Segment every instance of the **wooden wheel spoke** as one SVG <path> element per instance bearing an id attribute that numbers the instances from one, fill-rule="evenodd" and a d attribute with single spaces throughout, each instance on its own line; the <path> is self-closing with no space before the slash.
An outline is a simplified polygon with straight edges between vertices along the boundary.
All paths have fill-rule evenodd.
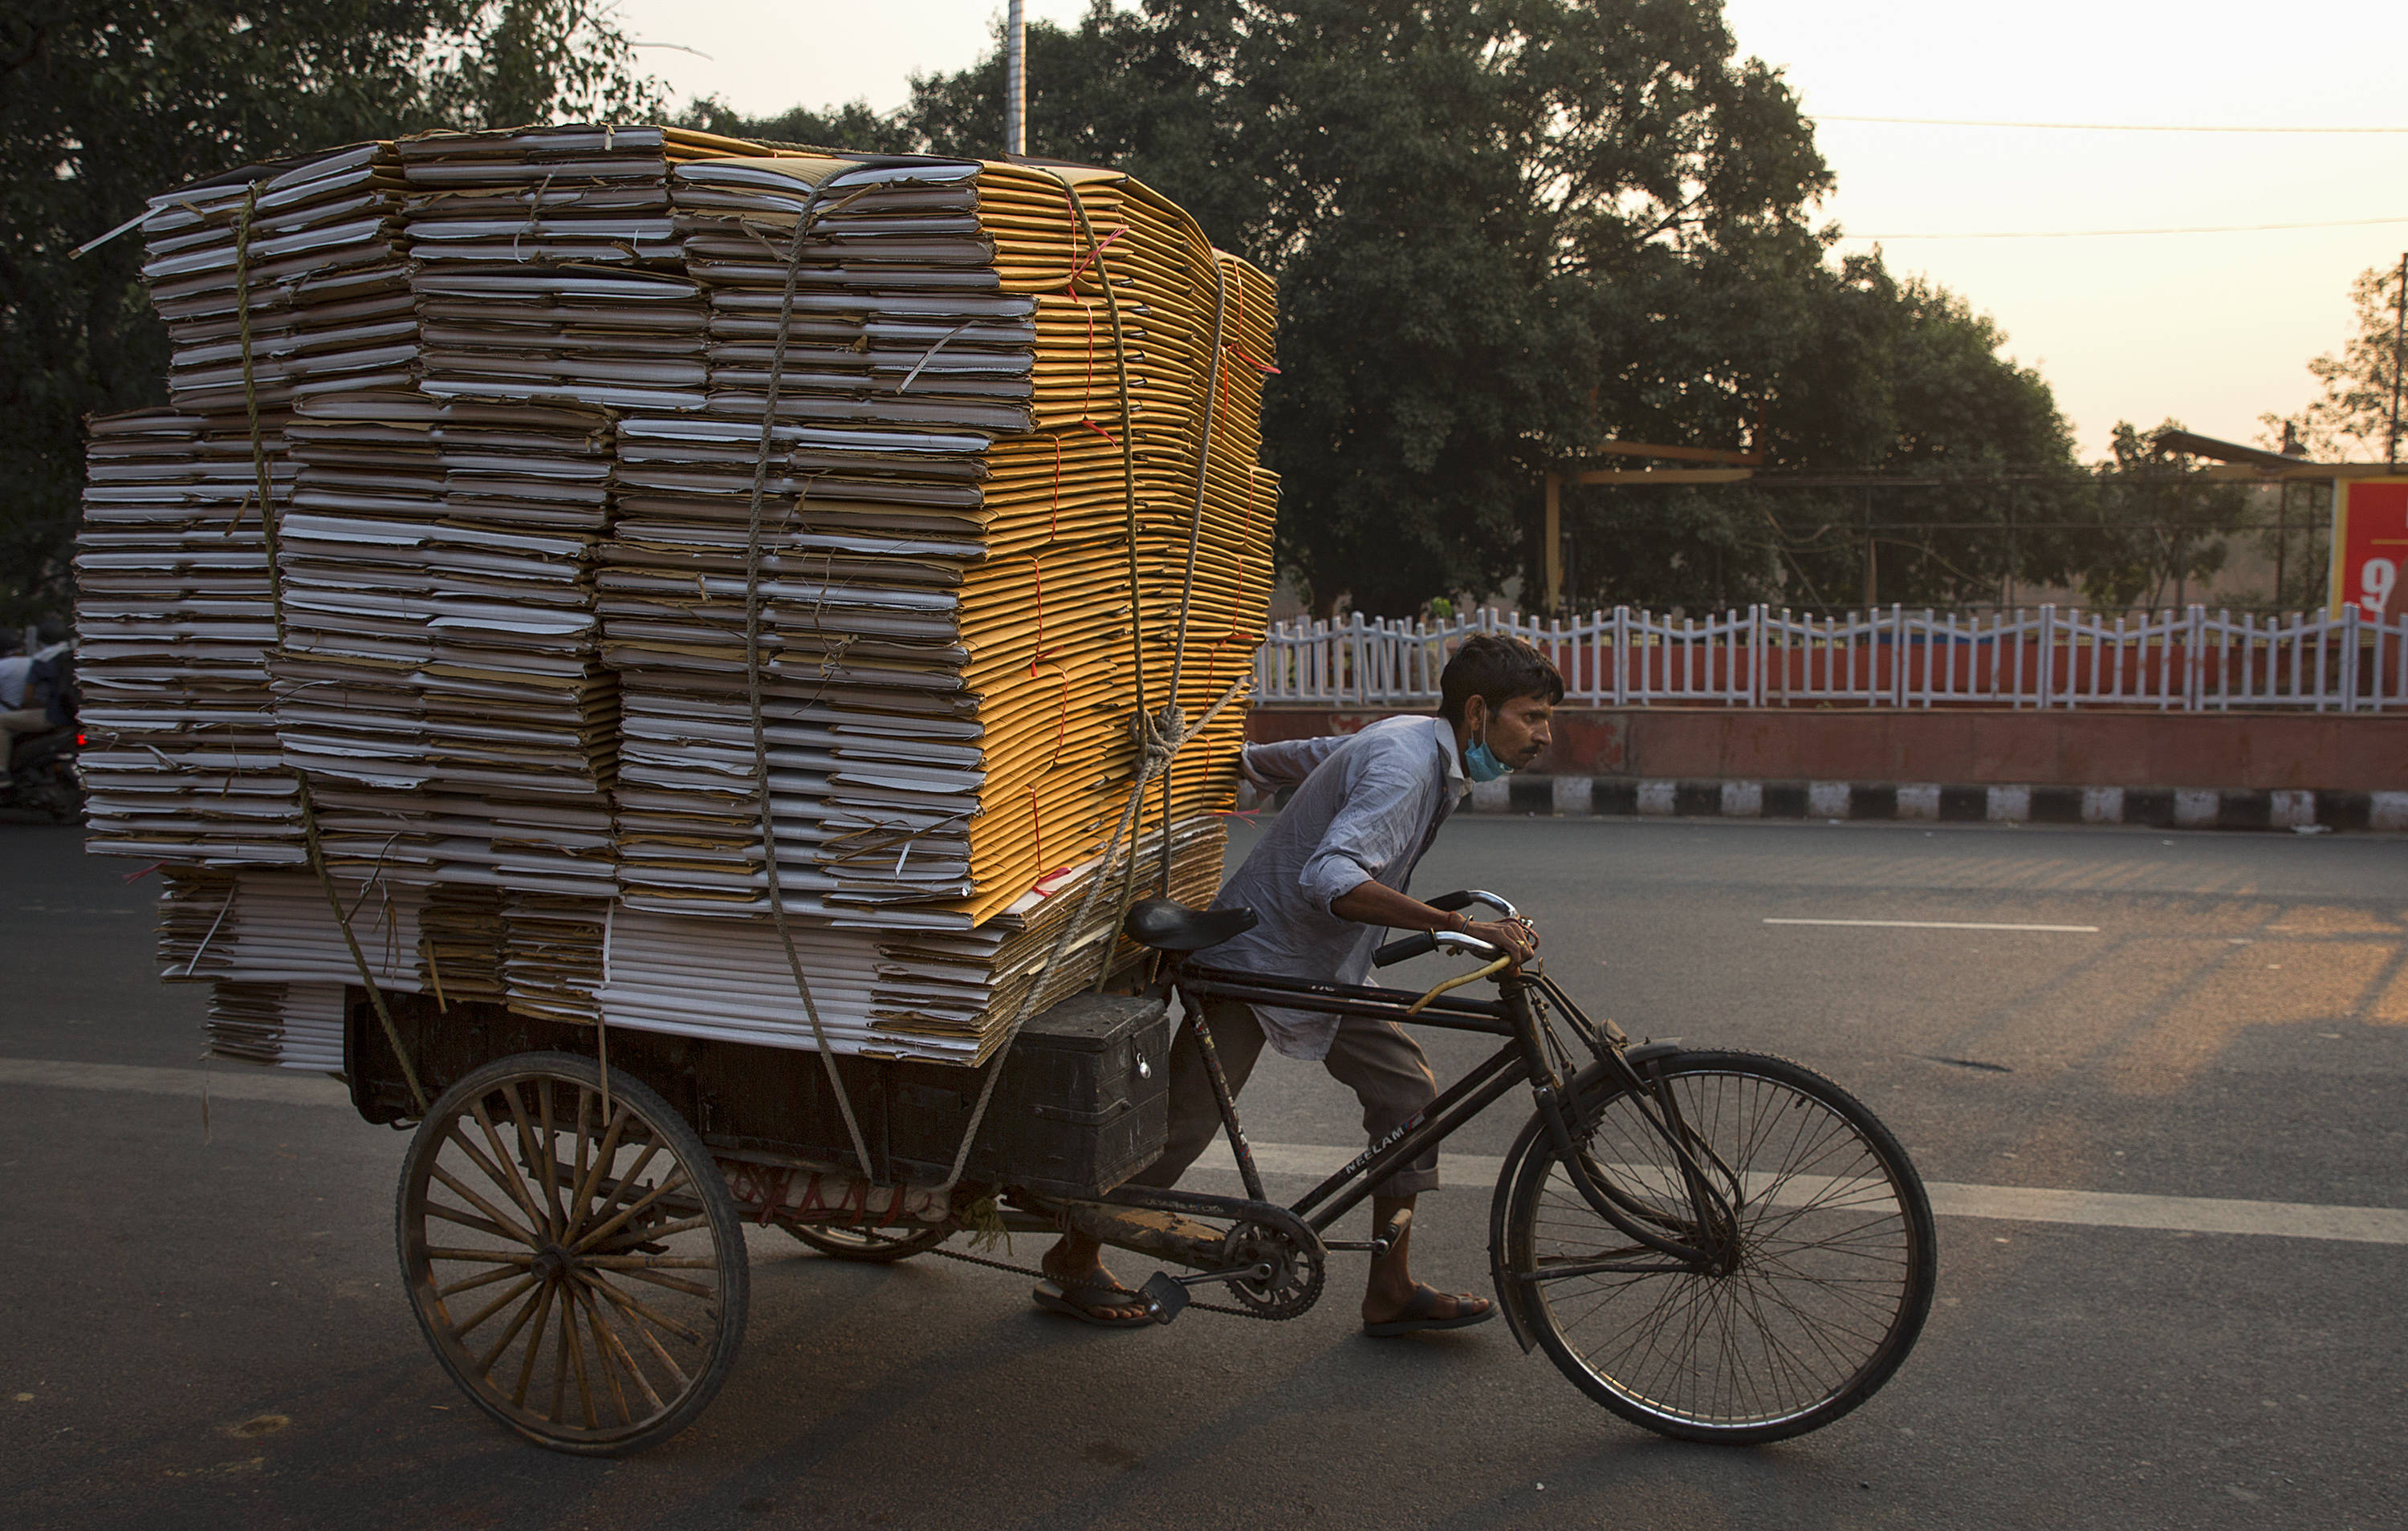
<path id="1" fill-rule="evenodd" d="M 569 1355 L 568 1306 L 566 1302 L 555 1301 L 553 1312 L 560 1325 L 555 1355 L 554 1377 L 550 1418 L 556 1424 L 565 1423 L 566 1392 L 571 1374 Z"/>
<path id="2" fill-rule="evenodd" d="M 502 1265 L 523 1268 L 531 1265 L 536 1256 L 531 1252 L 523 1251 L 487 1250 L 460 1247 L 437 1246 L 426 1249 L 425 1253 L 427 1260 L 461 1261 Z"/>
<path id="3" fill-rule="evenodd" d="M 509 1239 L 532 1251 L 537 1243 L 523 1233 L 485 1218 L 443 1206 L 431 1200 L 425 1204 L 425 1215 Z M 486 1260 L 503 1257 L 503 1252 L 475 1251 L 456 1251 L 438 1256 L 430 1254 L 430 1258 L 458 1258 Z"/>
<path id="4" fill-rule="evenodd" d="M 452 1327 L 452 1335 L 455 1341 L 465 1341 L 466 1337 L 537 1282 L 538 1278 L 531 1274 L 521 1275 L 515 1283 L 489 1301 L 470 1317 Z"/>
<path id="5" fill-rule="evenodd" d="M 567 1351 L 580 1399 L 581 1412 L 587 1430 L 599 1428 L 582 1340 L 576 1338 L 577 1305 L 565 1295 L 558 1307 L 563 1322 L 564 1343 Z"/>
<path id="6" fill-rule="evenodd" d="M 688 1325 L 652 1310 L 599 1276 L 580 1271 L 578 1278 L 586 1286 L 609 1297 L 614 1304 L 632 1316 L 639 1318 L 671 1333 L 689 1343 L 698 1345 L 705 1342 L 706 1336 Z M 710 1288 L 697 1289 L 697 1295 L 707 1296 L 716 1295 Z"/>
<path id="7" fill-rule="evenodd" d="M 522 1305 L 503 1333 L 476 1363 L 476 1374 L 480 1378 L 489 1379 L 493 1367 L 534 1315 L 541 1311 L 553 1282 L 539 1282 L 536 1297 Z M 530 1349 L 540 1347 L 540 1328 L 530 1339 Z M 465 1327 L 455 1332 L 455 1339 L 464 1338 L 468 1329 Z"/>
<path id="8" fill-rule="evenodd" d="M 543 1347 L 546 1323 L 555 1293 L 555 1284 L 547 1282 L 539 1295 L 529 1340 L 523 1357 L 511 1396 L 512 1406 L 523 1409 L 537 1362 Z"/>
<path id="9" fill-rule="evenodd" d="M 538 1094 L 538 1123 L 528 1123 L 515 1086 L 507 1095 L 519 1130 L 527 1163 L 542 1165 L 542 1183 L 555 1238 L 566 1230 L 566 1212 L 559 1193 L 555 1148 L 557 1131 L 552 1119 L 552 1080 L 544 1078 L 536 1081 Z"/>
<path id="10" fill-rule="evenodd" d="M 633 1322 L 650 1316 L 654 1323 L 665 1323 L 608 1282 L 587 1278 L 596 1290 L 631 1314 L 631 1326 L 657 1359 L 676 1380 L 681 1394 L 690 1385 L 690 1380 L 681 1366 L 657 1340 L 643 1322 Z M 700 1343 L 700 1337 L 689 1334 L 684 1337 L 696 1343 Z"/>
<path id="11" fill-rule="evenodd" d="M 471 1101 L 470 1109 L 489 1147 L 493 1158 L 507 1172 L 509 1187 L 534 1224 L 549 1233 L 550 1224 L 543 1208 L 539 1205 L 518 1163 L 505 1145 L 482 1101 Z"/>
<path id="12" fill-rule="evenodd" d="M 498 1231 L 531 1248 L 538 1248 L 543 1241 L 531 1231 L 518 1226 L 504 1213 L 461 1181 L 437 1162 L 429 1165 L 432 1177 L 467 1202 L 495 1224 Z"/>
<path id="13" fill-rule="evenodd" d="M 605 1209 L 621 1203 L 629 1186 L 637 1181 L 659 1152 L 662 1146 L 659 1138 L 653 1138 L 642 1146 L 635 1161 L 624 1174 L 618 1176 L 597 1200 L 595 1210 Z"/>
<path id="14" fill-rule="evenodd" d="M 631 1114 L 624 1106 L 613 1113 L 589 1162 L 584 1152 L 588 1142 L 583 1124 L 582 1098 L 585 1093 L 580 1088 L 580 1107 L 579 1122 L 579 1154 L 577 1165 L 579 1179 L 570 1198 L 571 1223 L 564 1232 L 564 1239 L 574 1235 L 582 1227 L 596 1187 L 607 1168 L 614 1163 L 620 1139 Z"/>
<path id="15" fill-rule="evenodd" d="M 617 1412 L 623 1424 L 633 1424 L 635 1419 L 621 1383 L 611 1346 L 590 1295 L 572 1284 L 567 1290 L 567 1298 L 583 1317 L 587 1333 L 592 1338 L 595 1370 L 604 1385 L 605 1395 Z"/>
<path id="16" fill-rule="evenodd" d="M 585 1319 L 585 1338 L 578 1342 L 578 1384 L 585 1392 L 585 1428 L 598 1431 L 603 1423 L 593 1398 L 593 1380 L 602 1381 L 602 1395 L 619 1409 L 619 1424 L 631 1426 L 637 1421 L 626 1409 L 626 1395 L 619 1391 L 619 1375 L 609 1362 L 609 1350 L 602 1341 L 602 1331 L 595 1328 L 595 1316 L 585 1309 L 585 1296 L 574 1284 L 561 1290 L 561 1304 L 575 1317 Z M 585 1345 L 593 1340 L 593 1365 L 585 1365 Z"/>
<path id="17" fill-rule="evenodd" d="M 435 1295 L 439 1299 L 447 1299 L 461 1293 L 505 1280 L 526 1269 L 528 1262 L 501 1262 L 484 1273 L 467 1278 L 435 1289 Z"/>
<path id="18" fill-rule="evenodd" d="M 629 1268 L 621 1273 L 631 1279 L 690 1295 L 709 1299 L 717 1295 L 715 1287 L 667 1276 L 647 1268 Z"/>
<path id="19" fill-rule="evenodd" d="M 543 1223 L 541 1212 L 506 1177 L 502 1168 L 462 1134 L 457 1121 L 447 1125 L 442 1140 L 457 1149 L 485 1175 L 490 1183 L 504 1190 L 533 1226 L 539 1229 Z"/>
<path id="20" fill-rule="evenodd" d="M 634 1381 L 656 1414 L 666 1407 L 620 1336 L 608 1311 L 594 1296 L 591 1282 L 580 1285 L 580 1300 L 586 1308 L 589 1323 L 619 1369 Z M 613 1393 L 619 1392 L 614 1382 Z"/>
<path id="21" fill-rule="evenodd" d="M 570 1253 L 581 1253 L 625 1225 L 630 1220 L 654 1204 L 670 1192 L 687 1183 L 685 1175 L 681 1171 L 667 1179 L 638 1201 L 624 1207 L 608 1222 L 583 1234 L 570 1249 Z M 679 1231 L 700 1224 L 708 1220 L 695 1219 L 681 1224 L 674 1223 L 658 1230 L 646 1230 L 646 1238 Z"/>

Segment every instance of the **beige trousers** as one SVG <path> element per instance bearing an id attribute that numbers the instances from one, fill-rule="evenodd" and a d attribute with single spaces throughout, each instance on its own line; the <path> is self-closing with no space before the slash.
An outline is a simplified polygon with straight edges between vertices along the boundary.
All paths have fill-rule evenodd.
<path id="1" fill-rule="evenodd" d="M 1356 1093 L 1368 1142 L 1380 1141 L 1436 1099 L 1436 1082 L 1422 1050 L 1403 1027 L 1394 1023 L 1344 1017 L 1324 1063 L 1330 1074 Z M 1132 1183 L 1159 1189 L 1171 1188 L 1224 1128 L 1199 1047 L 1190 1028 L 1182 1026 L 1173 1046 L 1168 1078 L 1169 1119 L 1168 1145 L 1162 1158 L 1132 1178 Z M 1251 1007 L 1230 1000 L 1212 1000 L 1204 1009 L 1218 1057 L 1234 1097 L 1241 1092 L 1267 1041 Z M 1411 1195 L 1438 1187 L 1437 1152 L 1433 1149 L 1373 1187 L 1383 1196 Z"/>

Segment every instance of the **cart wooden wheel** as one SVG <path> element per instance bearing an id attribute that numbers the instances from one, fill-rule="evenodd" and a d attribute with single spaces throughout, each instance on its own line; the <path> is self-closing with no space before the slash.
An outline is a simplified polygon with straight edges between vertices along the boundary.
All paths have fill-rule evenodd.
<path id="1" fill-rule="evenodd" d="M 614 1455 L 648 1448 L 684 1428 L 712 1398 L 733 1364 L 746 1321 L 750 1280 L 741 1223 L 724 1181 L 698 1136 L 655 1092 L 621 1071 L 605 1080 L 594 1060 L 542 1052 L 501 1060 L 474 1071 L 443 1094 L 417 1130 L 405 1160 L 397 1201 L 397 1234 L 405 1283 L 436 1356 L 464 1392 L 488 1413 L 538 1444 L 576 1454 Z"/>

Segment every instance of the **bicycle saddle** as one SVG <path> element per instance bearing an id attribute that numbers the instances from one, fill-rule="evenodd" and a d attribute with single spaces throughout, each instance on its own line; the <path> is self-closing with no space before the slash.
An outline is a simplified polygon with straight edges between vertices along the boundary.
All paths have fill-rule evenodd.
<path id="1" fill-rule="evenodd" d="M 1239 908 L 1201 911 L 1191 909 L 1170 899 L 1157 897 L 1138 901 L 1130 907 L 1124 926 L 1125 935 L 1139 944 L 1156 951 L 1185 952 L 1211 948 L 1255 927 L 1258 922 L 1252 909 Z"/>

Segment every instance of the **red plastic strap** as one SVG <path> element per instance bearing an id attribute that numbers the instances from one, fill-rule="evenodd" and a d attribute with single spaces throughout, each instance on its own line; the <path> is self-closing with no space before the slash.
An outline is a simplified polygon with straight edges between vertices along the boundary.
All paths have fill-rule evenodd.
<path id="1" fill-rule="evenodd" d="M 1076 297 L 1074 289 L 1076 280 L 1105 249 L 1128 231 L 1128 225 L 1123 225 L 1112 230 L 1101 239 L 1092 244 L 1086 252 L 1077 257 L 1069 266 L 1066 283 L 1066 294 Z M 1074 226 L 1077 219 L 1077 210 L 1074 205 L 1071 211 Z M 1069 189 L 1066 186 L 1066 200 Z"/>
<path id="2" fill-rule="evenodd" d="M 1048 658 L 1045 641 L 1041 558 L 1032 554 L 1030 559 L 1035 575 L 1035 616 L 1037 630 L 1037 648 L 1029 663 L 1028 671 L 1031 678 L 1035 677 L 1039 665 Z"/>
<path id="3" fill-rule="evenodd" d="M 1249 365 L 1265 375 L 1280 375 L 1280 369 L 1254 358 L 1237 341 L 1225 342 L 1224 350 L 1233 353 Z"/>
<path id="4" fill-rule="evenodd" d="M 1058 518 L 1063 462 L 1063 451 L 1059 434 L 1055 433 L 1049 437 L 1054 452 L 1052 496 L 1049 524 L 1049 538 L 1058 537 Z"/>

